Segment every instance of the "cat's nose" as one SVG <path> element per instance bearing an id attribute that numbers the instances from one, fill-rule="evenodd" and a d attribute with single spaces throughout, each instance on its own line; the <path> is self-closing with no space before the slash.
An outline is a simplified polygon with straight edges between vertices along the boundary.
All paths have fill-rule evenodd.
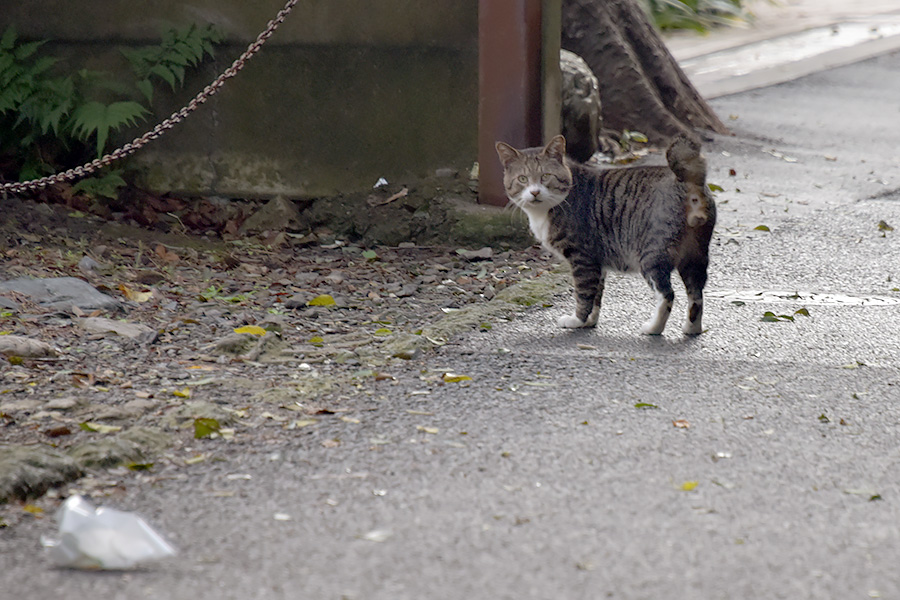
<path id="1" fill-rule="evenodd" d="M 540 194 L 540 189 L 534 188 L 530 190 L 531 193 L 535 198 L 539 196 Z"/>

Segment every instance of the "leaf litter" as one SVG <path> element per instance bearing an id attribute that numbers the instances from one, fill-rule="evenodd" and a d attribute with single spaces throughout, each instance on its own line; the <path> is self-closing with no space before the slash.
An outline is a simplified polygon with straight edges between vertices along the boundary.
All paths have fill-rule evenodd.
<path id="1" fill-rule="evenodd" d="M 463 316 L 469 307 L 483 307 L 517 283 L 541 283 L 559 264 L 537 247 L 516 251 L 485 248 L 431 247 L 406 244 L 365 248 L 318 232 L 310 244 L 265 246 L 258 238 L 232 236 L 229 240 L 158 232 L 125 225 L 99 228 L 93 216 L 68 217 L 71 208 L 10 211 L 29 215 L 28 220 L 11 219 L 0 227 L 6 250 L 0 270 L 0 281 L 17 277 L 50 278 L 74 271 L 84 273 L 92 286 L 123 304 L 120 311 L 73 308 L 70 315 L 46 311 L 22 297 L 5 297 L 19 308 L 0 311 L 0 327 L 7 354 L 17 358 L 0 377 L 0 413 L 5 417 L 4 442 L 22 446 L 52 443 L 58 452 L 66 453 L 102 436 L 111 438 L 141 426 L 174 435 L 173 442 L 194 450 L 180 459 L 147 457 L 122 464 L 135 470 L 152 464 L 154 474 L 212 461 L 211 449 L 229 439 L 252 439 L 261 443 L 313 431 L 323 426 L 358 427 L 356 416 L 342 415 L 351 398 L 354 405 L 373 394 L 383 396 L 409 373 L 384 366 L 421 357 L 422 351 L 447 342 L 454 329 L 432 326 L 445 318 L 444 309 Z M 474 385 L 472 376 L 449 369 L 435 375 L 406 396 L 425 399 L 439 385 Z M 504 319 L 501 313 L 456 320 L 453 326 L 491 331 L 487 325 Z M 181 212 L 184 201 L 163 198 L 154 200 L 162 212 Z M 527 291 L 508 298 L 509 304 L 524 307 L 536 304 Z M 235 412 L 192 413 L 196 401 Z M 322 445 L 336 448 L 341 444 L 339 436 L 329 432 Z M 329 412 L 295 411 L 296 405 L 327 407 Z M 18 403 L 40 389 L 40 402 Z M 76 325 L 79 319 L 96 327 L 92 331 Z M 373 375 L 359 379 L 352 374 L 365 370 Z M 233 207 L 225 209 L 239 223 Z M 185 224 L 193 217 L 179 213 Z M 438 430 L 422 425 L 426 434 Z"/>

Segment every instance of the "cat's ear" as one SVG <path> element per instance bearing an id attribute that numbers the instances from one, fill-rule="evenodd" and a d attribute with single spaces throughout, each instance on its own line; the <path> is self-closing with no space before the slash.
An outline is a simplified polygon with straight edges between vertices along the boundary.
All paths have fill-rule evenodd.
<path id="1" fill-rule="evenodd" d="M 501 142 L 497 142 L 495 146 L 497 152 L 500 160 L 504 167 L 509 163 L 521 156 L 520 152 L 508 144 Z"/>
<path id="2" fill-rule="evenodd" d="M 553 138 L 550 141 L 543 150 L 543 154 L 551 158 L 554 158 L 562 162 L 565 155 L 565 148 L 566 144 L 565 139 L 562 135 L 558 135 Z"/>

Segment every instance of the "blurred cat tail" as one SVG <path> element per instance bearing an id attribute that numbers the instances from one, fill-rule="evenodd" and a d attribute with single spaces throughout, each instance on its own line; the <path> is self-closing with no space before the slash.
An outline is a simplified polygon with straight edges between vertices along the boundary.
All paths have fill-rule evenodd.
<path id="1" fill-rule="evenodd" d="M 686 219 L 688 227 L 698 227 L 704 225 L 709 219 L 709 200 L 706 189 L 706 178 L 707 166 L 705 158 L 701 155 L 701 145 L 699 140 L 684 134 L 678 134 L 671 142 L 666 154 L 668 164 L 678 180 L 684 184 L 686 188 L 685 205 L 686 209 Z"/>

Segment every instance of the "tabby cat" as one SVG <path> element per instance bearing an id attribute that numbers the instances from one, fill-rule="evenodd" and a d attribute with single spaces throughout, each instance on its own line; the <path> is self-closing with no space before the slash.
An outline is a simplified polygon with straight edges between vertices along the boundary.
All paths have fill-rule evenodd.
<path id="1" fill-rule="evenodd" d="M 607 271 L 611 269 L 624 272 L 639 271 L 656 293 L 656 311 L 640 330 L 643 334 L 658 335 L 663 332 L 672 308 L 674 294 L 671 283 L 671 272 L 677 268 L 686 288 L 689 305 L 683 332 L 691 336 L 702 333 L 703 289 L 707 280 L 708 250 L 716 218 L 715 204 L 707 192 L 705 183 L 706 165 L 696 140 L 683 135 L 675 138 L 667 153 L 668 166 L 653 166 L 598 169 L 565 159 L 565 138 L 556 135 L 544 148 L 516 149 L 500 141 L 495 145 L 504 169 L 504 183 L 509 199 L 527 214 L 532 233 L 547 249 L 569 262 L 573 275 L 576 298 L 575 314 L 561 317 L 558 325 L 568 328 L 596 326 Z"/>

